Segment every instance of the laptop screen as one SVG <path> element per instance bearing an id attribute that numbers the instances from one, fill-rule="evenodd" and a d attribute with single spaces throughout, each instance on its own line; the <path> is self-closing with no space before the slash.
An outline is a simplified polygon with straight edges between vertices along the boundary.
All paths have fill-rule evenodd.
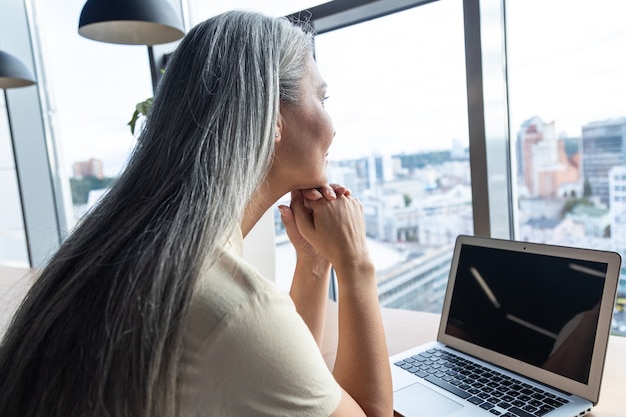
<path id="1" fill-rule="evenodd" d="M 607 267 L 606 263 L 582 260 L 524 252 L 463 244 L 460 251 L 446 325 L 445 333 L 468 342 L 553 372 L 584 384 L 588 383 L 600 306 Z"/>

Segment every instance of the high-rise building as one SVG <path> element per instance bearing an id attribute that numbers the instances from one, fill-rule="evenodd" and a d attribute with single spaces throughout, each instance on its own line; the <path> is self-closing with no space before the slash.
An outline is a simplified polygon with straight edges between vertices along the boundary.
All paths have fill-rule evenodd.
<path id="1" fill-rule="evenodd" d="M 557 137 L 555 133 L 555 122 L 545 123 L 538 117 L 533 117 L 522 124 L 521 129 L 518 135 L 520 154 L 520 173 L 523 179 L 522 183 L 530 197 L 558 197 L 579 192 L 581 188 L 578 150 L 576 145 L 573 153 L 568 143 L 571 139 Z"/>
<path id="2" fill-rule="evenodd" d="M 582 158 L 583 176 L 591 191 L 591 196 L 596 197 L 601 204 L 609 205 L 609 172 L 613 167 L 626 164 L 626 118 L 592 122 L 582 127 Z"/>
<path id="3" fill-rule="evenodd" d="M 609 182 L 611 237 L 611 249 L 619 252 L 622 257 L 626 259 L 626 163 L 625 165 L 615 166 L 609 171 Z M 622 298 L 626 297 L 626 266 L 622 263 L 622 270 L 619 283 L 618 292 L 618 298 Z"/>
<path id="4" fill-rule="evenodd" d="M 103 163 L 101 160 L 93 158 L 86 161 L 78 161 L 73 164 L 73 174 L 75 178 L 80 179 L 89 176 L 94 177 L 100 179 L 104 178 Z"/>
<path id="5" fill-rule="evenodd" d="M 611 247 L 623 256 L 626 256 L 626 163 L 625 165 L 613 166 L 609 172 L 609 198 L 611 225 Z"/>

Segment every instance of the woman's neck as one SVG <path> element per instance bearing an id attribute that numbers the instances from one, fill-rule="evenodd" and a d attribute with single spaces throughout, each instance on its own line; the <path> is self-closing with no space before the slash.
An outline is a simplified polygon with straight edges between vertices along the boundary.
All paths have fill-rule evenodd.
<path id="1" fill-rule="evenodd" d="M 254 194 L 248 203 L 245 209 L 243 218 L 241 222 L 241 226 L 243 237 L 245 237 L 265 213 L 265 212 L 271 208 L 273 204 L 286 193 L 272 192 L 271 188 L 266 184 L 263 184 Z"/>

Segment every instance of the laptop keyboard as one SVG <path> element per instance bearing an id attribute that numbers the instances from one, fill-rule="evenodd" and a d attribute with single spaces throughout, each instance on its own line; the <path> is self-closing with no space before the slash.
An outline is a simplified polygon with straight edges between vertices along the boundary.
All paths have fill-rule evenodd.
<path id="1" fill-rule="evenodd" d="M 505 417 L 540 417 L 567 403 L 566 399 L 532 386 L 517 379 L 485 367 L 449 352 L 437 348 L 433 348 L 419 354 L 413 355 L 395 363 L 395 365 L 442 388 L 475 405 L 489 411 L 493 414 Z"/>

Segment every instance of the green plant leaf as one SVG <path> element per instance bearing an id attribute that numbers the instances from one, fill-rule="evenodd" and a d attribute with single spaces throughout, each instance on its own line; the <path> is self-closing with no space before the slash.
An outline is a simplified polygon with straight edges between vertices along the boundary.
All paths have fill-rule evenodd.
<path id="1" fill-rule="evenodd" d="M 140 114 L 137 110 L 135 110 L 130 121 L 126 124 L 130 126 L 131 133 L 134 137 L 135 126 Z"/>
<path id="2" fill-rule="evenodd" d="M 151 97 L 137 104 L 132 116 L 131 120 L 126 124 L 130 126 L 131 134 L 135 135 L 134 134 L 137 121 L 141 115 L 147 116 L 150 109 L 153 101 L 153 97 Z"/>

